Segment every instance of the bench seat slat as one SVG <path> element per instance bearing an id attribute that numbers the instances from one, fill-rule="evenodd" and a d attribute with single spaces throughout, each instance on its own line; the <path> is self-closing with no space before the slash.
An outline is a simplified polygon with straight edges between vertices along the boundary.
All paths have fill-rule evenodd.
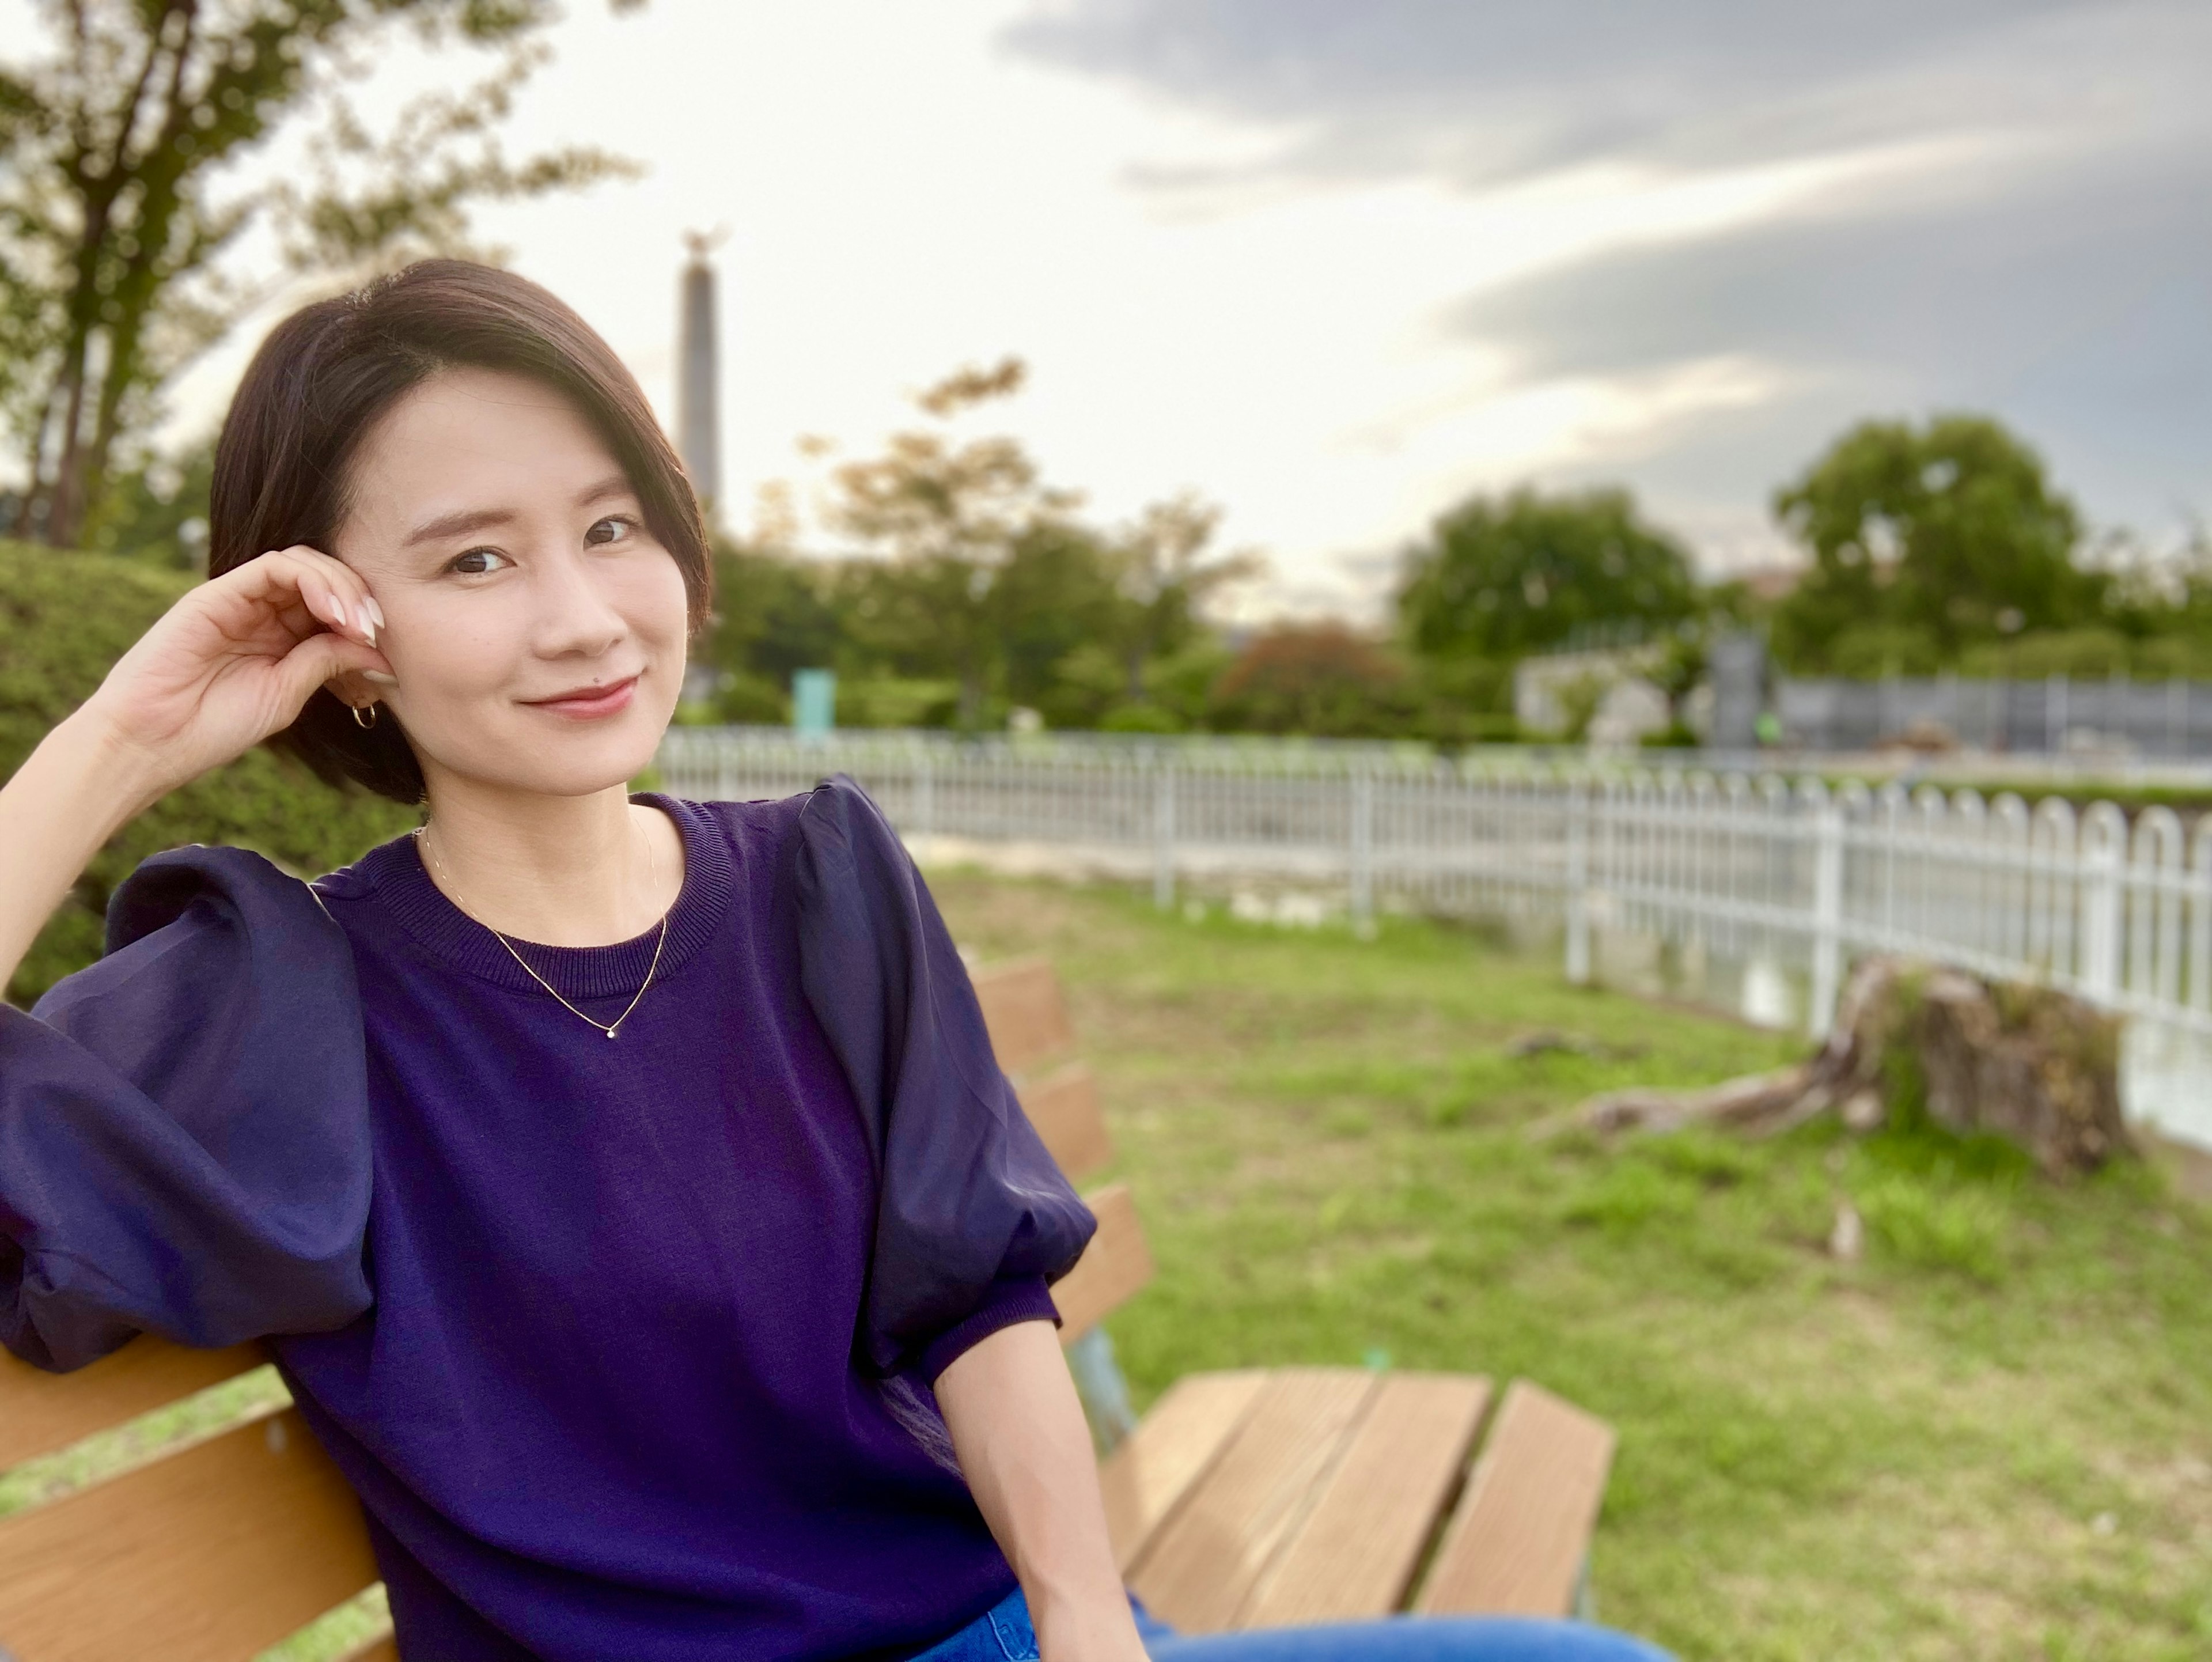
<path id="1" fill-rule="evenodd" d="M 1130 1583 L 1148 1608 L 1175 1628 L 1191 1634 L 1225 1631 L 1282 1544 L 1297 1528 L 1371 1399 L 1378 1377 L 1366 1370 L 1300 1368 L 1273 1373 L 1231 1441 L 1134 1563 Z"/>
<path id="2" fill-rule="evenodd" d="M 149 1336 L 136 1339 L 112 1355 L 70 1373 L 51 1374 L 0 1351 L 0 1472 L 70 1446 L 76 1442 L 261 1366 L 267 1360 L 257 1346 L 245 1345 L 221 1350 L 188 1349 Z"/>
<path id="3" fill-rule="evenodd" d="M 1154 1532 L 1227 1444 L 1260 1394 L 1267 1375 L 1261 1369 L 1185 1375 L 1158 1400 L 1133 1432 L 1101 1465 L 1099 1478 L 1117 1568 L 1126 1574 Z"/>
<path id="4" fill-rule="evenodd" d="M 1060 1335 L 1063 1344 L 1072 1343 L 1151 1282 L 1155 1266 L 1127 1184 L 1115 1183 L 1084 1197 L 1097 1220 L 1097 1229 L 1078 1263 L 1050 1289 L 1063 1324 Z"/>
<path id="5" fill-rule="evenodd" d="M 285 1410 L 79 1494 L 0 1521 L 0 1643 L 21 1662 L 118 1662 L 118 1659 L 159 1656 L 166 1662 L 234 1662 L 254 1654 L 368 1586 L 378 1575 L 353 1494 L 293 1410 Z"/>
<path id="6" fill-rule="evenodd" d="M 1308 1516 L 1237 1621 L 1238 1628 L 1283 1626 L 1384 1616 L 1401 1608 L 1425 1548 L 1462 1475 L 1490 1391 L 1487 1379 L 1463 1375 L 1392 1373 L 1385 1377 L 1367 1414 Z"/>
<path id="7" fill-rule="evenodd" d="M 1570 1615 L 1605 1487 L 1616 1438 L 1607 1424 L 1524 1379 L 1511 1385 L 1415 1606 L 1422 1614 Z"/>

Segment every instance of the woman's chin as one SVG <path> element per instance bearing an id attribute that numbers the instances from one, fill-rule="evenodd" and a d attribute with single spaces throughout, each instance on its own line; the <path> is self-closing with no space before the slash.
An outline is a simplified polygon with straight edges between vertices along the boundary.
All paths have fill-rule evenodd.
<path id="1" fill-rule="evenodd" d="M 510 743 L 488 748 L 471 744 L 469 755 L 455 755 L 439 771 L 505 791 L 562 797 L 583 796 L 630 782 L 653 765 L 666 723 L 639 719 L 563 732 L 517 732 Z"/>

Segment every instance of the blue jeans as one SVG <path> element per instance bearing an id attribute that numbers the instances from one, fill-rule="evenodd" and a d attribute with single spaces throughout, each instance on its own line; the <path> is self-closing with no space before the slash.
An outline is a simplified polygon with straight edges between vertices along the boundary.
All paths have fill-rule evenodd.
<path id="1" fill-rule="evenodd" d="M 1666 1653 L 1639 1641 L 1603 1628 L 1573 1622 L 1505 1617 L 1396 1616 L 1367 1621 L 1184 1636 L 1146 1613 L 1132 1596 L 1139 1631 L 1153 1662 L 1671 1662 Z M 1018 1589 L 985 1615 L 913 1659 L 911 1662 L 1037 1662 L 1040 1652 L 1024 1596 Z"/>

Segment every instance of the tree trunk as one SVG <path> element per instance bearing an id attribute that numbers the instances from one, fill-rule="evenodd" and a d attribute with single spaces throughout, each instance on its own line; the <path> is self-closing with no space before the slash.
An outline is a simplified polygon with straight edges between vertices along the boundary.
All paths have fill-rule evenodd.
<path id="1" fill-rule="evenodd" d="M 2084 1172 L 2133 1149 L 2120 1112 L 2117 1084 L 2118 1020 L 2069 995 L 2045 988 L 1985 981 L 1957 969 L 1877 957 L 1858 965 L 1844 991 L 1831 1037 L 1815 1056 L 1796 1067 L 1691 1093 L 1629 1089 L 1594 1099 L 1577 1111 L 1577 1122 L 1601 1131 L 1667 1130 L 1700 1122 L 1771 1134 L 1832 1111 L 1855 1132 L 1920 1117 L 1956 1135 L 2000 1135 L 2023 1148 L 2053 1178 Z"/>
<path id="2" fill-rule="evenodd" d="M 74 544 L 82 510 L 83 454 L 82 438 L 87 347 L 82 343 L 71 343 L 78 356 L 68 372 L 59 447 L 55 472 L 46 496 L 46 511 L 42 533 L 42 540 L 51 547 L 68 547 Z"/>

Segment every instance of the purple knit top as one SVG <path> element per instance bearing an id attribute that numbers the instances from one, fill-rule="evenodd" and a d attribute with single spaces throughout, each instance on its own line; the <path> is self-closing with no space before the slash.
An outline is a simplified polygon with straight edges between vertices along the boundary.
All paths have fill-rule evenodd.
<path id="1" fill-rule="evenodd" d="M 1046 1282 L 1079 1252 L 1090 1223 L 1012 1106 L 936 910 L 864 797 L 843 782 L 784 803 L 699 803 L 647 793 L 681 828 L 687 866 L 652 984 L 612 1042 L 547 995 L 490 933 L 444 898 L 404 837 L 313 886 L 349 949 L 358 996 L 365 1123 L 258 1166 L 198 1127 L 179 1153 L 162 1129 L 47 1144 L 24 1096 L 79 1064 L 15 1011 L 0 1026 L 0 1292 L 15 1301 L 1 1337 L 46 1366 L 69 1366 L 143 1328 L 204 1343 L 266 1332 L 302 1414 L 362 1499 L 409 1662 L 787 1662 L 912 1655 L 982 1613 L 1015 1584 L 956 1467 L 927 1387 L 967 1347 L 1012 1322 L 1054 1318 Z M 659 930 L 610 947 L 520 949 L 562 995 L 603 1023 L 620 1014 L 645 977 Z M 212 1159 L 222 1182 L 266 1193 L 215 1247 L 194 1245 L 214 1225 L 158 1214 L 217 1184 L 191 1162 Z M 330 1112 L 324 1042 L 294 1015 L 301 1122 Z M 56 996 L 34 1013 L 111 1059 L 93 998 Z M 90 1253 L 106 1266 L 92 1291 L 73 1294 L 40 1264 L 76 1265 Z M 140 1274 L 114 1220 L 133 1218 L 167 1269 Z M 358 1251 L 319 1239 L 359 1194 Z M 149 941 L 207 919 L 205 896 Z"/>

